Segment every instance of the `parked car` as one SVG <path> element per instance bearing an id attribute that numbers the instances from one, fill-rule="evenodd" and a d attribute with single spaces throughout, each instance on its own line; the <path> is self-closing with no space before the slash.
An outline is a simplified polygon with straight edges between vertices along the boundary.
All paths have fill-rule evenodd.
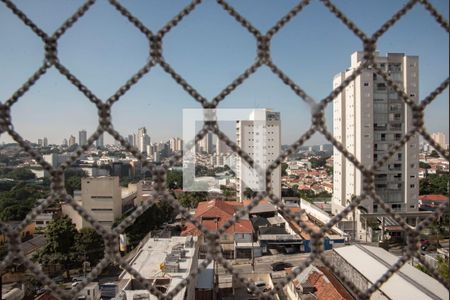
<path id="1" fill-rule="evenodd" d="M 255 281 L 255 286 L 260 289 L 264 292 L 266 292 L 270 290 L 270 289 L 266 284 L 264 281 L 257 281 L 256 283 Z M 249 288 L 247 288 L 247 291 L 248 293 L 253 295 L 254 294 L 254 290 L 252 293 L 252 290 Z"/>
<path id="2" fill-rule="evenodd" d="M 65 281 L 63 277 L 61 276 L 55 276 L 57 277 L 53 277 L 52 279 L 55 283 L 60 284 L 58 283 L 63 283 Z"/>
<path id="3" fill-rule="evenodd" d="M 83 276 L 75 276 L 73 277 L 72 278 L 72 282 L 80 282 L 84 280 L 86 278 Z"/>
<path id="4" fill-rule="evenodd" d="M 285 262 L 276 262 L 271 265 L 273 271 L 282 271 L 286 269 L 287 268 L 292 268 L 293 266 L 292 264 Z"/>

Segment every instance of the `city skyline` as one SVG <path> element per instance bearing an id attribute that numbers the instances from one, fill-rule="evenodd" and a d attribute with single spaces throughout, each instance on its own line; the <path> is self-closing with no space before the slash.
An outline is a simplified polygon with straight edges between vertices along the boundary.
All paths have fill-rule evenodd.
<path id="1" fill-rule="evenodd" d="M 183 25 L 170 32 L 164 39 L 164 55 L 173 68 L 204 96 L 210 100 L 255 60 L 255 46 L 253 38 L 213 2 L 206 2 L 182 21 Z M 62 63 L 66 66 L 99 97 L 104 99 L 110 96 L 146 62 L 148 49 L 144 37 L 108 4 L 99 1 L 58 42 L 58 51 Z M 349 54 L 362 48 L 361 42 L 321 4 L 313 2 L 309 5 L 281 31 L 277 35 L 272 42 L 273 61 L 317 101 L 332 91 L 329 79 L 349 64 Z M 46 135 L 51 143 L 58 143 L 84 128 L 91 134 L 98 125 L 96 108 L 64 78 L 55 69 L 50 69 L 12 108 L 11 113 L 15 128 L 24 138 L 33 141 Z M 137 128 L 145 126 L 150 130 L 152 141 L 182 135 L 181 117 L 183 108 L 199 108 L 198 104 L 160 68 L 155 67 L 111 108 L 113 125 L 125 137 Z M 399 52 L 420 57 L 420 100 L 427 95 L 446 78 L 448 61 L 448 36 L 423 7 L 418 4 L 379 40 L 378 47 L 381 53 Z M 219 108 L 270 108 L 282 114 L 282 144 L 292 144 L 310 125 L 309 107 L 264 66 L 220 103 Z M 42 43 L 4 7 L 0 6 L 0 36 L 6 40 L 0 52 L 0 60 L 4 71 L 0 73 L 0 99 L 7 99 L 42 63 Z M 369 35 L 403 5 L 391 1 L 365 2 L 349 4 L 343 1 L 335 1 L 337 6 Z M 19 2 L 16 4 L 47 32 L 52 32 L 80 3 L 35 2 Z M 263 32 L 269 28 L 294 5 L 296 1 L 288 1 L 278 4 L 264 3 L 253 10 L 253 2 L 231 1 L 233 6 Z M 124 2 L 129 10 L 155 31 L 188 2 L 177 2 L 177 4 Z M 446 123 L 432 121 L 438 119 L 448 119 L 448 89 L 430 105 L 425 114 L 425 124 L 429 132 L 442 131 L 448 136 L 448 127 Z M 431 1 L 448 18 L 448 2 Z M 317 133 L 305 145 L 320 144 L 326 140 Z M 328 130 L 332 129 L 331 104 L 326 109 Z M 47 15 L 50 3 L 62 14 Z M 9 135 L 1 134 L 0 141 L 11 142 Z M 112 138 L 105 133 L 105 144 L 112 144 Z M 365 16 L 365 11 L 371 11 L 376 17 Z M 110 29 L 103 27 L 102 23 L 110 23 Z M 117 36 L 121 42 L 120 46 L 109 47 L 117 44 Z M 207 25 L 212 18 L 217 25 Z M 428 45 L 440 45 L 432 49 Z"/>

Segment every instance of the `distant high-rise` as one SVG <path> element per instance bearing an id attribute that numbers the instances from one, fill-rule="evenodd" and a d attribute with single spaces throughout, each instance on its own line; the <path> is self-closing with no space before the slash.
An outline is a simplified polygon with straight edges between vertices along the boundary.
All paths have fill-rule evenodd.
<path id="1" fill-rule="evenodd" d="M 147 133 L 147 131 L 145 127 L 141 127 L 143 128 L 139 128 L 138 131 L 136 143 L 138 145 L 136 145 L 140 152 L 145 152 L 147 149 L 147 145 L 150 145 L 151 139 L 150 141 L 150 137 Z"/>
<path id="2" fill-rule="evenodd" d="M 169 141 L 169 146 L 171 151 L 174 152 L 176 151 L 177 141 L 177 139 L 175 138 L 170 138 Z"/>
<path id="3" fill-rule="evenodd" d="M 128 142 L 131 146 L 135 146 L 134 137 L 136 136 L 132 134 L 129 134 L 128 137 L 127 142 L 128 140 Z"/>
<path id="4" fill-rule="evenodd" d="M 206 153 L 208 154 L 212 154 L 213 152 L 213 137 L 211 132 L 208 132 L 203 138 L 200 142 L 199 146 L 201 151 Z"/>
<path id="5" fill-rule="evenodd" d="M 176 137 L 169 139 L 169 146 L 171 151 L 174 152 L 182 151 L 182 140 L 179 138 L 177 137 L 175 138 Z"/>
<path id="6" fill-rule="evenodd" d="M 87 143 L 87 134 L 86 130 L 82 129 L 84 130 L 79 131 L 79 145 L 82 146 L 86 145 Z"/>
<path id="7" fill-rule="evenodd" d="M 47 137 L 44 137 L 43 140 L 43 146 L 46 147 L 48 146 L 48 141 Z"/>
<path id="8" fill-rule="evenodd" d="M 104 147 L 104 134 L 102 133 L 98 138 L 96 141 L 96 146 L 97 148 L 101 148 Z"/>
<path id="9" fill-rule="evenodd" d="M 70 147 L 76 144 L 76 139 L 75 137 L 71 135 L 68 142 L 68 146 Z"/>
<path id="10" fill-rule="evenodd" d="M 446 137 L 444 133 L 440 132 L 436 132 L 431 134 L 431 138 L 440 146 L 445 149 L 447 148 L 446 139 Z"/>
<path id="11" fill-rule="evenodd" d="M 65 137 L 62 142 L 62 146 L 68 146 L 68 141 Z"/>
<path id="12" fill-rule="evenodd" d="M 181 138 L 177 138 L 177 142 L 176 151 L 182 151 L 183 149 L 183 140 Z"/>
<path id="13" fill-rule="evenodd" d="M 281 149 L 281 129 L 280 112 L 272 112 L 270 109 L 259 109 L 254 111 L 249 120 L 241 120 L 237 121 L 236 126 L 237 136 L 236 140 L 239 147 L 247 153 L 264 169 L 279 156 Z M 250 169 L 245 167 L 245 161 L 240 157 L 238 157 L 237 166 L 237 198 L 242 201 L 245 198 L 244 193 L 248 187 L 256 192 L 255 188 L 266 190 L 265 189 L 266 178 L 258 178 L 257 174 L 252 173 Z M 271 182 L 273 194 L 281 199 L 281 169 L 279 165 L 272 173 Z"/>
<path id="14" fill-rule="evenodd" d="M 229 152 L 230 150 L 230 149 L 226 144 L 225 142 L 217 138 L 216 141 L 216 154 L 224 154 Z"/>
<path id="15" fill-rule="evenodd" d="M 38 146 L 41 147 L 43 146 L 43 140 L 42 139 L 38 139 Z"/>
<path id="16" fill-rule="evenodd" d="M 333 125 L 334 137 L 362 164 L 369 167 L 386 155 L 391 147 L 399 142 L 405 134 L 413 128 L 413 113 L 394 90 L 387 86 L 384 80 L 370 68 L 366 69 L 335 98 L 333 104 Z M 375 189 L 379 196 L 394 210 L 416 210 L 417 206 L 419 186 L 418 177 L 418 151 L 419 145 L 417 136 L 413 136 L 408 142 L 392 155 L 390 159 L 381 167 L 376 170 L 375 181 Z M 336 149 L 334 149 L 334 165 L 332 209 L 332 214 L 337 214 L 350 204 L 353 197 L 363 194 L 363 174 Z M 413 101 L 418 102 L 418 56 L 407 56 L 401 53 L 388 53 L 387 56 L 376 56 L 375 61 L 379 68 L 383 69 L 390 77 Z M 347 77 L 351 76 L 361 63 L 364 52 L 354 52 L 351 57 L 351 67 L 344 72 L 338 74 L 334 77 L 333 88 L 338 87 Z M 360 205 L 369 213 L 380 211 L 380 207 L 369 198 L 365 199 Z M 360 238 L 359 233 L 356 238 Z"/>

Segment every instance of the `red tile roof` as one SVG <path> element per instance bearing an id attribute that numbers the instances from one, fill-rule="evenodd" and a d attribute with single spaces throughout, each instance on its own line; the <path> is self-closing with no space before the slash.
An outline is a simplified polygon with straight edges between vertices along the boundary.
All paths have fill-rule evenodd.
<path id="1" fill-rule="evenodd" d="M 420 200 L 431 201 L 448 201 L 448 197 L 443 195 L 420 195 L 419 198 Z"/>
<path id="2" fill-rule="evenodd" d="M 198 220 L 209 232 L 216 232 L 218 228 L 221 228 L 226 222 L 232 218 L 236 210 L 238 210 L 243 204 L 235 201 L 211 200 L 206 202 L 200 202 L 196 210 L 194 218 Z M 229 234 L 240 233 L 253 233 L 253 227 L 250 220 L 240 219 L 233 225 L 228 228 L 225 232 Z M 182 236 L 191 235 L 198 236 L 202 234 L 202 233 L 196 226 L 189 222 L 181 234 Z"/>
<path id="3" fill-rule="evenodd" d="M 331 299 L 336 300 L 343 300 L 347 299 L 341 296 L 341 295 L 329 280 L 325 277 L 323 273 L 321 273 L 313 271 L 314 272 L 311 272 L 307 280 L 307 282 L 308 282 L 314 286 L 314 287 L 318 290 L 314 293 L 318 300 L 327 300 Z"/>

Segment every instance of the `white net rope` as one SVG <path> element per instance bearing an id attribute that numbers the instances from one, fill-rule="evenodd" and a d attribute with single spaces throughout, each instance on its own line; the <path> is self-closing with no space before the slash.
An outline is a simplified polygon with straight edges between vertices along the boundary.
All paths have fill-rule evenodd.
<path id="1" fill-rule="evenodd" d="M 139 31 L 146 37 L 149 43 L 149 61 L 108 99 L 100 99 L 61 63 L 58 56 L 58 40 L 77 22 L 82 22 L 83 15 L 95 4 L 96 0 L 88 0 L 51 35 L 43 31 L 19 8 L 9 0 L 0 1 L 43 41 L 46 56 L 41 67 L 9 98 L 0 103 L 0 134 L 9 134 L 51 177 L 51 195 L 31 211 L 19 226 L 13 228 L 0 221 L 0 230 L 8 237 L 8 253 L 0 265 L 2 273 L 13 262 L 21 264 L 36 276 L 39 281 L 49 287 L 55 295 L 63 299 L 72 299 L 107 266 L 113 262 L 128 272 L 152 294 L 161 299 L 171 299 L 214 259 L 238 280 L 251 289 L 262 299 L 271 299 L 289 282 L 314 261 L 318 260 L 333 271 L 359 298 L 366 299 L 413 257 L 426 267 L 430 274 L 448 288 L 448 283 L 418 254 L 418 234 L 436 219 L 448 208 L 448 204 L 441 206 L 413 229 L 376 194 L 374 182 L 374 171 L 385 164 L 410 138 L 417 134 L 423 137 L 437 152 L 448 160 L 450 154 L 434 141 L 424 127 L 424 111 L 433 100 L 448 87 L 449 79 L 445 79 L 435 90 L 419 103 L 414 102 L 375 63 L 375 48 L 380 37 L 414 7 L 420 5 L 429 12 L 445 31 L 449 32 L 448 21 L 426 0 L 410 0 L 378 29 L 372 36 L 368 36 L 329 0 L 319 1 L 362 41 L 364 56 L 359 67 L 326 97 L 318 102 L 309 96 L 272 61 L 270 43 L 273 37 L 289 22 L 296 17 L 301 17 L 301 12 L 311 1 L 307 0 L 301 1 L 264 34 L 224 0 L 216 0 L 219 5 L 257 40 L 256 61 L 211 100 L 205 98 L 171 67 L 164 57 L 163 41 L 166 34 L 179 24 L 182 19 L 198 7 L 202 1 L 194 0 L 184 8 L 163 27 L 155 33 L 147 27 L 118 1 L 108 0 L 110 4 Z M 266 169 L 267 190 L 260 193 L 217 232 L 210 232 L 188 213 L 168 191 L 165 182 L 167 169 L 182 160 L 181 153 L 159 167 L 149 163 L 142 154 L 114 129 L 111 118 L 111 107 L 157 64 L 196 101 L 205 109 L 218 108 L 220 103 L 240 85 L 260 68 L 266 66 L 303 101 L 310 105 L 312 114 L 312 123 L 309 129 L 305 132 Z M 271 172 L 279 166 L 283 160 L 296 151 L 315 133 L 320 133 L 337 149 L 360 170 L 364 177 L 364 192 L 353 200 L 349 205 L 315 233 L 299 219 L 304 210 L 294 214 L 272 193 Z M 413 129 L 404 135 L 400 141 L 389 149 L 388 154 L 368 168 L 362 164 L 338 142 L 328 130 L 325 124 L 324 110 L 329 103 L 367 67 L 372 68 L 400 97 L 413 111 Z M 51 68 L 55 68 L 60 74 L 81 91 L 90 102 L 97 107 L 99 124 L 96 130 L 89 138 L 86 145 L 80 147 L 70 159 L 57 168 L 50 166 L 37 151 L 14 130 L 10 115 L 10 108 Z M 149 168 L 154 179 L 151 201 L 146 202 L 111 230 L 106 229 L 73 200 L 64 187 L 63 172 L 83 154 L 104 132 L 108 133 L 145 166 Z M 313 250 L 306 260 L 294 268 L 292 272 L 275 285 L 274 289 L 264 292 L 255 286 L 254 282 L 242 277 L 222 255 L 219 243 L 220 235 L 259 203 L 263 198 L 268 199 L 289 219 L 311 235 Z M 164 294 L 146 280 L 121 257 L 118 245 L 119 235 L 156 201 L 165 201 L 203 233 L 207 244 L 207 259 L 200 264 L 196 272 L 192 273 L 174 288 Z M 365 291 L 361 291 L 330 264 L 325 257 L 322 245 L 325 233 L 357 207 L 366 197 L 370 197 L 403 228 L 407 237 L 406 252 L 376 282 Z M 87 275 L 85 280 L 69 291 L 63 290 L 53 281 L 33 262 L 25 256 L 21 248 L 20 233 L 39 214 L 52 203 L 58 201 L 69 203 L 103 237 L 105 245 L 104 257 Z M 222 132 L 216 121 L 207 121 L 194 140 L 199 141 L 209 132 L 214 133 L 250 165 L 254 166 L 252 158 Z"/>

